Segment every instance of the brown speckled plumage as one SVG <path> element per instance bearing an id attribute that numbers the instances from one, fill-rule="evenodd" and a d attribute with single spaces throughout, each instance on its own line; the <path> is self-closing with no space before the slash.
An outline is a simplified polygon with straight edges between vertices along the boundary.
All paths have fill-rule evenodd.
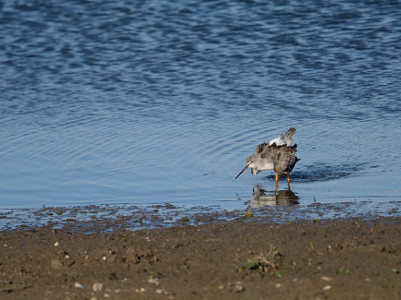
<path id="1" fill-rule="evenodd" d="M 269 147 L 272 154 L 271 154 L 273 158 L 274 172 L 280 175 L 289 175 L 292 171 L 295 165 L 299 159 L 295 155 L 297 151 L 297 145 L 291 146 L 284 145 L 280 146 L 274 144 Z"/>

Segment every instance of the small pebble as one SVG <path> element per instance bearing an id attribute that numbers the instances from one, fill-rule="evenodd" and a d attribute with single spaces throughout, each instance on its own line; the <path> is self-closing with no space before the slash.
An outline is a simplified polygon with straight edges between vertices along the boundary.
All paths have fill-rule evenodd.
<path id="1" fill-rule="evenodd" d="M 237 281 L 235 284 L 235 288 L 236 292 L 241 292 L 245 290 L 245 289 L 240 281 Z"/>
<path id="2" fill-rule="evenodd" d="M 54 246 L 57 247 L 60 245 L 58 241 L 54 243 Z"/>
<path id="3" fill-rule="evenodd" d="M 331 286 L 329 285 L 327 285 L 323 287 L 323 291 L 326 291 L 331 289 Z"/>
<path id="4" fill-rule="evenodd" d="M 103 286 L 103 284 L 101 283 L 94 283 L 92 287 L 92 289 L 94 292 L 98 292 L 102 290 Z"/>
<path id="5" fill-rule="evenodd" d="M 322 280 L 326 281 L 330 281 L 333 279 L 331 278 L 326 276 L 322 276 Z"/>
<path id="6" fill-rule="evenodd" d="M 77 282 L 75 282 L 74 287 L 77 288 L 83 288 L 82 284 L 81 284 Z"/>
<path id="7" fill-rule="evenodd" d="M 274 286 L 277 288 L 281 288 L 281 285 L 282 284 L 278 283 Z"/>
<path id="8" fill-rule="evenodd" d="M 157 278 L 149 278 L 148 281 L 148 283 L 155 284 L 155 285 L 159 285 L 159 279 Z"/>

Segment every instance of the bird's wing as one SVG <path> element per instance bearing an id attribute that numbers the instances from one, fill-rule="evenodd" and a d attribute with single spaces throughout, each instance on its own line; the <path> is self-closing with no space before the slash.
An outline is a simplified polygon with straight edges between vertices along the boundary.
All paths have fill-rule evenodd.
<path id="1" fill-rule="evenodd" d="M 293 127 L 291 127 L 288 131 L 282 134 L 278 137 L 270 141 L 269 142 L 268 144 L 269 146 L 274 144 L 274 143 L 278 146 L 285 145 L 290 146 L 292 141 L 292 139 L 296 131 L 297 130 Z"/>
<path id="2" fill-rule="evenodd" d="M 273 154 L 273 160 L 274 168 L 281 171 L 282 172 L 291 172 L 295 165 L 298 160 L 299 159 L 295 156 L 297 151 L 297 145 L 291 146 L 284 145 L 282 146 L 278 146 L 274 144 L 270 147 Z"/>
<path id="3" fill-rule="evenodd" d="M 265 150 L 268 146 L 268 144 L 264 142 L 264 143 L 258 145 L 255 149 L 253 155 L 259 155 L 265 151 Z"/>

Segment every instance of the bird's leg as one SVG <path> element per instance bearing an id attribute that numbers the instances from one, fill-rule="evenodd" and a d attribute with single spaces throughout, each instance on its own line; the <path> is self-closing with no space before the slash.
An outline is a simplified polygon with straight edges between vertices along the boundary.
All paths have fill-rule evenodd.
<path id="1" fill-rule="evenodd" d="M 277 190 L 279 186 L 278 183 L 278 175 L 275 171 L 275 176 L 276 190 Z"/>
<path id="2" fill-rule="evenodd" d="M 288 173 L 287 178 L 288 186 L 290 189 L 290 176 Z"/>

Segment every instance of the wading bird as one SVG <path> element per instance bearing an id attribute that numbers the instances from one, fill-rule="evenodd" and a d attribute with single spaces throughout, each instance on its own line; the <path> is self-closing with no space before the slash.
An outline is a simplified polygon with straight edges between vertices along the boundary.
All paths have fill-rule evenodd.
<path id="1" fill-rule="evenodd" d="M 265 142 L 257 146 L 253 154 L 246 159 L 246 165 L 240 173 L 234 179 L 238 178 L 246 169 L 251 168 L 251 173 L 255 175 L 264 170 L 274 170 L 276 185 L 276 190 L 278 187 L 278 175 L 287 175 L 287 181 L 290 186 L 290 174 L 299 159 L 295 155 L 297 151 L 297 145 L 291 146 L 292 139 L 296 131 L 292 126 L 288 131 L 282 134 L 278 137 L 266 143 Z"/>

